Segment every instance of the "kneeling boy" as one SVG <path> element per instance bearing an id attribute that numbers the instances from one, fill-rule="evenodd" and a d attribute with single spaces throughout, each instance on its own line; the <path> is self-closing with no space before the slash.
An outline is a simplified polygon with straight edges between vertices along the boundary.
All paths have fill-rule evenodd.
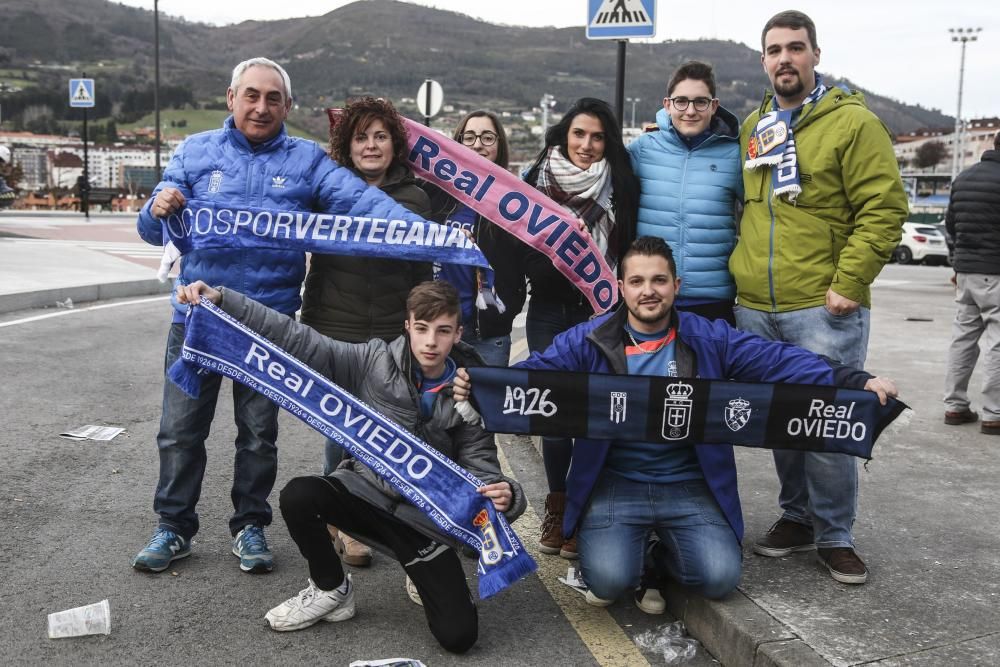
<path id="1" fill-rule="evenodd" d="M 461 340 L 460 306 L 457 291 L 448 283 L 438 281 L 419 284 L 409 293 L 404 334 L 389 344 L 379 339 L 355 345 L 330 339 L 229 289 L 215 290 L 200 282 L 179 289 L 179 301 L 196 304 L 200 294 L 257 332 L 417 436 L 487 483 L 478 490 L 512 521 L 522 513 L 527 503 L 517 482 L 501 475 L 493 435 L 461 418 L 450 393 L 456 367 L 482 363 L 475 351 Z M 360 462 L 348 457 L 331 475 L 293 478 L 280 493 L 280 508 L 290 533 L 309 565 L 310 586 L 265 614 L 273 630 L 288 631 L 306 628 L 321 620 L 342 621 L 355 614 L 353 585 L 336 553 L 326 528 L 329 523 L 399 560 L 423 606 L 431 631 L 444 649 L 461 654 L 478 640 L 478 617 L 457 552 L 459 543 L 440 533 L 431 520 Z"/>

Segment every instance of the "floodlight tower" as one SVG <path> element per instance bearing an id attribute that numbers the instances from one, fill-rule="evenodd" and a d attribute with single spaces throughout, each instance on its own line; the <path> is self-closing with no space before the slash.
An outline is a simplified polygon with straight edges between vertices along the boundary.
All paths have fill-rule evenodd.
<path id="1" fill-rule="evenodd" d="M 961 50 L 957 110 L 955 124 L 955 133 L 953 141 L 952 182 L 956 178 L 960 170 L 960 156 L 963 150 L 962 98 L 963 94 L 965 57 L 967 43 L 977 41 L 978 33 L 982 31 L 981 27 L 960 28 L 948 28 L 952 42 L 961 42 Z"/>

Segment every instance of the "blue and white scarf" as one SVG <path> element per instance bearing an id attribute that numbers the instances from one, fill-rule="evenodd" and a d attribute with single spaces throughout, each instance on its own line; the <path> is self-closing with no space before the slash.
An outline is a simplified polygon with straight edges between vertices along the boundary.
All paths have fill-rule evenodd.
<path id="1" fill-rule="evenodd" d="M 744 168 L 750 170 L 765 166 L 772 166 L 772 197 L 785 195 L 788 202 L 793 203 L 802 190 L 800 179 L 793 127 L 797 122 L 798 115 L 805 105 L 817 102 L 827 91 L 820 74 L 816 73 L 816 86 L 797 108 L 785 110 L 778 107 L 777 98 L 773 98 L 773 110 L 763 115 L 758 122 L 749 140 Z"/>
<path id="2" fill-rule="evenodd" d="M 491 500 L 476 492 L 484 483 L 459 465 L 362 402 L 203 298 L 200 307 L 190 308 L 182 356 L 168 369 L 169 378 L 188 394 L 197 397 L 202 376 L 212 371 L 252 388 L 338 444 L 371 469 L 432 520 L 440 530 L 479 551 L 479 597 L 488 598 L 536 570 L 537 565 L 524 548 L 502 513 L 497 513 Z"/>
<path id="3" fill-rule="evenodd" d="M 477 302 L 481 309 L 493 304 L 502 313 L 505 309 L 493 290 L 493 273 L 480 248 L 465 234 L 459 230 L 433 222 L 384 219 L 303 211 L 278 211 L 190 200 L 185 207 L 161 220 L 166 243 L 158 277 L 163 281 L 178 257 L 195 250 L 223 248 L 257 249 L 262 248 L 426 262 L 444 262 L 471 266 L 482 270 L 484 276 Z"/>
<path id="4" fill-rule="evenodd" d="M 893 398 L 883 407 L 874 392 L 820 385 L 752 383 L 637 375 L 623 375 L 480 367 L 468 369 L 474 398 L 487 429 L 495 432 L 673 444 L 728 444 L 752 447 L 843 453 L 870 460 L 875 440 L 909 406 Z"/>

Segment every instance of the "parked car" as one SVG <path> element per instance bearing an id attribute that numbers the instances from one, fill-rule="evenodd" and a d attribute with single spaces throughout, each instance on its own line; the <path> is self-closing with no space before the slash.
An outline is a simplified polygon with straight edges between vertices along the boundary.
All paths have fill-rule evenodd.
<path id="1" fill-rule="evenodd" d="M 900 264 L 920 263 L 949 265 L 949 252 L 945 236 L 939 227 L 933 224 L 906 222 L 903 226 L 903 233 L 901 241 L 894 253 L 893 259 Z"/>
<path id="2" fill-rule="evenodd" d="M 948 233 L 946 225 L 942 220 L 942 222 L 934 224 L 945 238 L 948 251 L 948 264 L 951 265 L 953 257 L 955 242 L 951 234 Z"/>

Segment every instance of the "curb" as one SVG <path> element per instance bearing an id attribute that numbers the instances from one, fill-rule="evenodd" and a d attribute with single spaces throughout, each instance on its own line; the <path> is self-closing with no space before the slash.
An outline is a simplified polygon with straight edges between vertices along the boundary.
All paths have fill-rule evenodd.
<path id="1" fill-rule="evenodd" d="M 57 288 L 4 295 L 0 295 L 0 314 L 54 306 L 56 302 L 70 299 L 75 303 L 82 303 L 119 298 L 155 295 L 161 294 L 165 295 L 170 294 L 173 288 L 172 280 L 165 283 L 154 278 L 150 279 Z"/>
<path id="2" fill-rule="evenodd" d="M 668 614 L 683 622 L 689 634 L 700 642 L 709 653 L 726 667 L 833 667 L 831 663 L 821 656 L 795 633 L 761 607 L 750 597 L 738 589 L 721 601 L 711 600 L 692 594 L 678 584 L 671 583 L 665 593 Z M 541 437 L 530 436 L 532 444 L 541 456 Z"/>

